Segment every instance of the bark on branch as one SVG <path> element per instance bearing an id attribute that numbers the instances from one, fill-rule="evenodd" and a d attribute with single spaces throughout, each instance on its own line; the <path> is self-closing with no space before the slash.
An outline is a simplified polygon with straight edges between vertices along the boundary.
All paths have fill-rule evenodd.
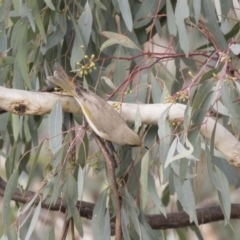
<path id="1" fill-rule="evenodd" d="M 194 222 L 189 222 L 189 215 L 184 212 L 177 212 L 173 213 L 168 213 L 166 218 L 162 215 L 146 215 L 146 218 L 150 226 L 154 229 L 163 229 L 178 228 L 187 227 L 195 225 Z M 216 206 L 212 207 L 207 207 L 196 210 L 199 225 L 224 220 L 224 215 L 222 211 L 220 206 Z M 92 219 L 93 210 L 95 205 L 91 203 L 83 201 L 77 201 L 77 207 L 79 211 L 80 216 L 88 219 Z M 24 204 L 28 203 L 35 194 L 36 192 L 28 191 L 23 195 L 18 188 L 13 194 L 11 200 Z M 42 208 L 53 211 L 60 211 L 65 213 L 66 208 L 62 204 L 62 199 L 59 197 L 55 205 L 51 205 L 44 201 L 42 203 Z M 240 204 L 231 204 L 231 210 L 230 219 L 240 219 Z M 4 197 L 4 192 L 6 187 L 6 183 L 0 176 L 0 196 Z M 111 221 L 111 226 L 112 230 L 111 233 L 113 236 L 115 233 L 115 217 Z M 35 204 L 38 205 L 39 198 L 36 198 Z"/>
<path id="2" fill-rule="evenodd" d="M 0 109 L 20 115 L 41 115 L 49 113 L 57 100 L 60 100 L 64 111 L 81 114 L 81 109 L 72 97 L 59 93 L 38 92 L 34 92 L 5 88 L 0 86 Z M 134 122 L 137 111 L 140 110 L 141 119 L 143 124 L 157 125 L 159 117 L 168 107 L 169 109 L 169 121 L 183 121 L 186 105 L 180 104 L 136 104 L 122 103 L 121 108 L 121 113 L 124 119 L 128 122 Z M 237 167 L 240 167 L 240 142 L 225 128 L 221 124 L 217 123 L 216 133 L 214 141 L 215 146 L 226 158 L 231 164 Z M 211 139 L 215 123 L 215 120 L 209 117 L 206 117 L 203 124 L 200 129 L 201 134 L 208 139 Z M 109 102 L 111 105 L 113 102 Z"/>

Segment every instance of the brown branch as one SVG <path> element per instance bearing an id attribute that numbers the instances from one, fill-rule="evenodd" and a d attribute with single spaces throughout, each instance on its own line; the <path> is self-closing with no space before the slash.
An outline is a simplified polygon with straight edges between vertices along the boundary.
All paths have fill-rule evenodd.
<path id="1" fill-rule="evenodd" d="M 163 229 L 180 228 L 187 227 L 195 225 L 194 222 L 190 223 L 188 214 L 184 212 L 177 212 L 173 213 L 168 213 L 166 218 L 162 215 L 145 215 L 148 222 L 150 226 L 154 229 Z M 224 220 L 224 216 L 220 206 L 214 206 L 212 207 L 207 207 L 196 210 L 199 225 L 205 224 L 218 221 Z M 77 201 L 77 207 L 79 210 L 80 216 L 88 219 L 92 219 L 93 210 L 95 205 L 91 203 L 83 201 Z M 29 202 L 36 193 L 31 191 L 27 191 L 24 195 L 18 188 L 13 194 L 11 199 L 14 201 L 25 204 Z M 65 213 L 66 208 L 62 204 L 62 198 L 58 198 L 58 199 L 55 205 L 48 204 L 46 200 L 42 202 L 42 208 L 47 209 L 53 211 L 60 211 Z M 231 204 L 231 210 L 230 219 L 240 219 L 240 204 Z M 4 197 L 4 192 L 6 187 L 6 183 L 0 176 L 0 196 Z M 111 220 L 111 227 L 112 229 L 111 234 L 114 235 L 115 231 L 115 220 L 113 217 Z M 37 205 L 39 202 L 39 198 L 36 198 L 35 204 Z"/>

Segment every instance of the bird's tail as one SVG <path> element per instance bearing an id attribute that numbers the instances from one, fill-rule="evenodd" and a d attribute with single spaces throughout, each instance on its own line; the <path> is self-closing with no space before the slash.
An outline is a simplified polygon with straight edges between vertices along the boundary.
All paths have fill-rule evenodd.
<path id="1" fill-rule="evenodd" d="M 61 71 L 55 71 L 54 74 L 54 76 L 49 76 L 48 79 L 51 82 L 60 87 L 68 93 L 74 97 L 78 97 L 77 96 L 76 90 L 75 92 L 76 87 L 72 81 L 71 82 L 69 78 L 66 74 L 62 74 Z"/>

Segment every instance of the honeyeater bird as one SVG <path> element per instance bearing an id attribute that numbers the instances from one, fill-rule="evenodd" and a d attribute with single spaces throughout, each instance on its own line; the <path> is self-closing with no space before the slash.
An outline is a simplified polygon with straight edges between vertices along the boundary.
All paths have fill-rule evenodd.
<path id="1" fill-rule="evenodd" d="M 142 146 L 142 141 L 138 135 L 131 129 L 128 126 L 120 114 L 116 111 L 103 99 L 92 92 L 85 89 L 80 86 L 76 86 L 70 79 L 63 70 L 58 70 L 54 72 L 54 76 L 49 76 L 48 79 L 51 82 L 60 87 L 72 96 L 73 96 L 80 106 L 85 117 L 88 123 L 92 129 L 96 134 L 102 138 L 120 145 Z"/>

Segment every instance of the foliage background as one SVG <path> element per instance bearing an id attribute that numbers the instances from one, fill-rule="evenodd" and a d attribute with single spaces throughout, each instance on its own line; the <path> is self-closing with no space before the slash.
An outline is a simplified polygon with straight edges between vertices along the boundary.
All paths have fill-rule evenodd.
<path id="1" fill-rule="evenodd" d="M 195 223 L 198 222 L 195 210 L 196 206 L 209 206 L 213 204 L 220 204 L 223 210 L 227 227 L 217 231 L 213 228 L 216 239 L 223 239 L 223 233 L 239 240 L 239 229 L 234 226 L 238 221 L 230 222 L 230 204 L 235 201 L 239 184 L 239 175 L 236 169 L 229 164 L 222 155 L 215 156 L 213 143 L 206 140 L 198 133 L 205 117 L 210 113 L 235 135 L 239 136 L 239 102 L 232 103 L 239 98 L 239 40 L 238 1 L 178 0 L 146 1 L 122 0 L 60 1 L 48 0 L 42 1 L 30 0 L 26 1 L 6 0 L 1 2 L 0 11 L 0 49 L 1 55 L 0 68 L 1 74 L 0 85 L 30 91 L 37 91 L 46 85 L 46 76 L 52 75 L 56 59 L 70 76 L 78 75 L 78 79 L 82 84 L 104 98 L 131 103 L 149 103 L 180 102 L 187 105 L 183 123 L 173 122 L 169 124 L 167 111 L 159 117 L 158 126 L 148 126 L 142 125 L 139 111 L 132 127 L 144 138 L 144 143 L 149 149 L 118 147 L 118 153 L 123 162 L 116 172 L 117 178 L 124 177 L 122 184 L 122 218 L 126 226 L 130 223 L 131 229 L 123 228 L 124 239 L 153 239 L 171 235 L 168 231 L 152 230 L 143 218 L 143 214 L 159 214 L 184 209 Z M 110 197 L 109 182 L 103 157 L 96 146 L 93 139 L 83 131 L 81 117 L 74 115 L 75 123 L 79 123 L 77 151 L 72 153 L 73 140 L 72 131 L 68 131 L 73 125 L 71 114 L 67 113 L 62 114 L 60 104 L 58 102 L 49 116 L 19 116 L 9 113 L 0 114 L 1 173 L 8 181 L 2 209 L 3 220 L 2 233 L 9 234 L 14 238 L 18 233 L 24 240 L 39 225 L 44 237 L 58 231 L 55 222 L 59 215 L 47 213 L 48 222 L 42 214 L 40 204 L 35 208 L 27 203 L 20 214 L 17 210 L 22 204 L 9 204 L 12 193 L 19 183 L 23 190 L 39 191 L 43 193 L 42 201 L 49 195 L 49 202 L 54 203 L 59 196 L 64 196 L 63 204 L 69 209 L 73 208 L 77 200 L 87 200 L 97 203 L 94 212 L 100 217 L 92 220 L 91 230 L 96 239 L 109 239 L 110 230 L 109 212 L 101 212 L 106 205 L 110 210 L 114 209 L 114 200 Z M 194 150 L 192 154 L 184 155 L 164 168 L 165 162 L 173 156 L 187 151 L 189 146 L 193 146 Z M 76 227 L 81 236 L 83 231 L 81 220 L 73 210 L 67 213 L 74 218 Z M 182 229 L 173 232 L 182 240 L 188 233 Z M 201 239 L 201 229 L 193 228 L 196 235 Z M 182 146 L 181 150 L 176 151 L 174 146 Z M 65 133 L 61 135 L 63 121 Z M 229 184 L 232 190 L 231 200 Z M 31 214 L 25 214 L 32 208 Z M 89 66 L 94 64 L 89 72 Z M 125 176 L 126 169 L 130 169 Z"/>

